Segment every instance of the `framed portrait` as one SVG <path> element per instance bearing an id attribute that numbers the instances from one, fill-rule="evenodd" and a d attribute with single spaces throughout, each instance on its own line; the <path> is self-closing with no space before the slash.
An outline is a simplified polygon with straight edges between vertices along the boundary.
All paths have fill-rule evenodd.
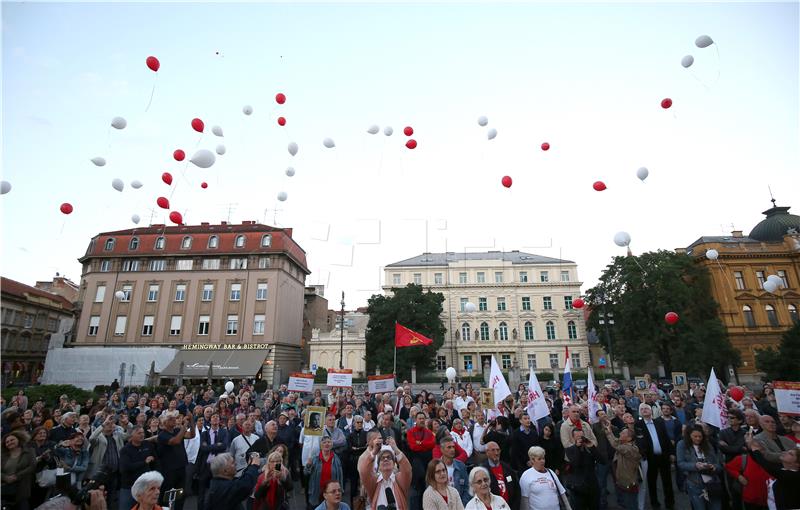
<path id="1" fill-rule="evenodd" d="M 641 393 L 649 391 L 649 385 L 645 377 L 635 377 L 635 389 L 636 393 Z"/>
<path id="2" fill-rule="evenodd" d="M 480 400 L 482 408 L 487 409 L 495 409 L 494 388 L 482 388 L 480 391 Z"/>
<path id="3" fill-rule="evenodd" d="M 672 372 L 673 385 L 675 389 L 684 390 L 688 390 L 688 383 L 687 374 L 684 372 Z"/>
<path id="4" fill-rule="evenodd" d="M 307 436 L 322 436 L 325 421 L 326 409 L 325 407 L 310 406 L 307 409 L 304 419 L 304 434 Z"/>

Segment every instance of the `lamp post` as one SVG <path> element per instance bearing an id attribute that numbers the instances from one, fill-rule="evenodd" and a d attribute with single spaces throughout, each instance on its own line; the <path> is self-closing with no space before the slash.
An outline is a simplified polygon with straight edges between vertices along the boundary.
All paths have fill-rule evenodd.
<path id="1" fill-rule="evenodd" d="M 601 297 L 602 301 L 601 308 L 602 311 L 598 323 L 604 326 L 604 335 L 608 346 L 612 377 L 614 377 L 614 363 L 612 339 L 609 333 L 609 326 L 614 325 L 613 313 L 607 313 L 605 306 L 605 293 Z"/>
<path id="2" fill-rule="evenodd" d="M 343 362 L 343 348 L 344 326 L 344 310 L 345 304 L 344 295 L 344 291 L 342 291 L 341 308 L 341 315 L 340 338 L 340 369 L 344 369 Z"/>

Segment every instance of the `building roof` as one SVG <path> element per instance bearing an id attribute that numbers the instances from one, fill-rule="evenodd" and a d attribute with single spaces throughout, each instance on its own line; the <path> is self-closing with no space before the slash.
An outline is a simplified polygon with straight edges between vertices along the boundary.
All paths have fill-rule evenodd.
<path id="1" fill-rule="evenodd" d="M 521 252 L 517 250 L 513 250 L 509 252 L 494 251 L 475 253 L 448 252 L 446 253 L 426 253 L 401 261 L 389 264 L 384 267 L 407 267 L 430 266 L 446 266 L 450 263 L 467 261 L 496 260 L 500 260 L 514 264 L 550 264 L 575 263 L 572 261 L 559 259 Z"/>
<path id="2" fill-rule="evenodd" d="M 702 236 L 689 245 L 687 249 L 693 248 L 695 246 L 708 243 L 730 244 L 747 243 L 758 243 L 761 242 L 746 236 L 737 237 L 732 235 L 726 236 Z"/>
<path id="3" fill-rule="evenodd" d="M 0 291 L 4 294 L 16 297 L 20 299 L 27 300 L 30 296 L 34 296 L 38 298 L 44 298 L 52 301 L 52 307 L 59 308 L 69 311 L 73 310 L 73 305 L 66 298 L 22 283 L 5 277 L 0 277 Z M 45 305 L 48 303 L 40 303 Z"/>
<path id="4" fill-rule="evenodd" d="M 791 207 L 781 207 L 775 206 L 775 201 L 773 198 L 773 207 L 763 212 L 766 217 L 753 228 L 748 236 L 758 241 L 769 242 L 779 242 L 783 241 L 783 236 L 788 233 L 800 233 L 800 216 L 789 214 L 788 211 Z"/>

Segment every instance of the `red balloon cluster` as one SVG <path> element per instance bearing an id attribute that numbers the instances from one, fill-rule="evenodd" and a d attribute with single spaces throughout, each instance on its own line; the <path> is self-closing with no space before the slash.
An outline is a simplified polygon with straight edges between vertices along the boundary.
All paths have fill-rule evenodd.
<path id="1" fill-rule="evenodd" d="M 509 176 L 506 176 L 502 177 L 501 182 L 504 187 L 509 188 L 512 186 L 512 178 Z"/>
<path id="2" fill-rule="evenodd" d="M 69 203 L 62 203 L 60 207 L 60 212 L 66 215 L 70 215 L 73 211 L 73 206 Z"/>
<path id="3" fill-rule="evenodd" d="M 546 142 L 545 142 L 541 144 L 541 149 L 544 151 L 546 151 L 550 149 L 550 144 Z"/>
<path id="4" fill-rule="evenodd" d="M 286 124 L 286 119 L 283 117 L 279 117 L 277 120 L 278 125 L 283 126 L 287 125 Z"/>
<path id="5" fill-rule="evenodd" d="M 405 144 L 408 149 L 414 149 L 417 147 L 417 143 L 416 140 L 412 139 L 409 139 Z"/>
<path id="6" fill-rule="evenodd" d="M 178 225 L 182 225 L 183 223 L 183 219 L 181 213 L 180 213 L 176 211 L 172 211 L 169 215 L 169 220 Z"/>
<path id="7" fill-rule="evenodd" d="M 185 152 L 182 150 L 178 149 L 173 152 L 173 156 L 176 161 L 183 161 L 185 158 Z"/>
<path id="8" fill-rule="evenodd" d="M 277 95 L 276 93 L 275 99 L 278 104 L 284 104 L 286 100 L 286 96 L 282 93 L 278 93 Z"/>
<path id="9" fill-rule="evenodd" d="M 148 56 L 146 60 L 146 64 L 148 68 L 154 72 L 158 71 L 160 67 L 160 63 L 158 59 L 154 56 Z"/>
<path id="10" fill-rule="evenodd" d="M 735 386 L 731 388 L 730 388 L 728 392 L 730 397 L 737 402 L 739 402 L 743 399 L 745 395 L 745 394 L 741 387 Z"/>
<path id="11" fill-rule="evenodd" d="M 191 125 L 194 130 L 201 133 L 204 131 L 204 123 L 201 119 L 197 118 L 193 118 L 191 122 Z"/>
<path id="12" fill-rule="evenodd" d="M 582 309 L 585 305 L 585 301 L 581 298 L 577 298 L 572 301 L 572 307 L 578 309 Z"/>
<path id="13" fill-rule="evenodd" d="M 169 209 L 170 206 L 169 201 L 166 197 L 158 197 L 157 200 L 157 204 L 160 208 L 165 209 Z"/>
<path id="14" fill-rule="evenodd" d="M 601 181 L 595 181 L 593 185 L 593 189 L 596 191 L 603 191 L 607 189 L 606 185 Z"/>
<path id="15" fill-rule="evenodd" d="M 207 182 L 202 182 L 201 184 L 201 188 L 204 189 L 206 189 L 208 186 Z"/>
<path id="16" fill-rule="evenodd" d="M 666 313 L 664 318 L 665 322 L 669 325 L 673 325 L 679 322 L 679 317 L 677 313 L 670 311 L 671 312 Z"/>
<path id="17" fill-rule="evenodd" d="M 172 175 L 168 172 L 164 172 L 161 177 L 163 182 L 167 184 L 167 185 L 171 185 L 173 181 L 173 179 Z"/>
<path id="18" fill-rule="evenodd" d="M 664 98 L 661 102 L 661 106 L 663 109 L 667 109 L 671 107 L 673 103 L 673 101 L 669 98 Z"/>

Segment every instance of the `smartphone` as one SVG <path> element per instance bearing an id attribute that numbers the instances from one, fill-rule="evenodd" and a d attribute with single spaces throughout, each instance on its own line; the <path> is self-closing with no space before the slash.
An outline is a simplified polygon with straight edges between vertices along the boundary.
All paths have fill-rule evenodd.
<path id="1" fill-rule="evenodd" d="M 281 471 L 282 465 L 280 462 L 278 463 L 276 463 L 275 468 L 276 471 Z"/>

